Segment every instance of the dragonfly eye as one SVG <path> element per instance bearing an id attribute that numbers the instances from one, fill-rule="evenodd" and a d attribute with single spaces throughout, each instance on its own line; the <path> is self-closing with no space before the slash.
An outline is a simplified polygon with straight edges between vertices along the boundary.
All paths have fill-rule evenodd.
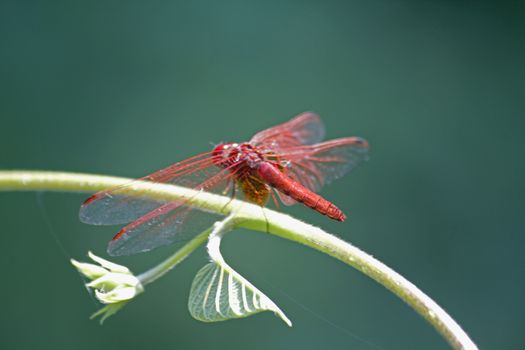
<path id="1" fill-rule="evenodd" d="M 230 165 L 233 153 L 237 144 L 233 143 L 226 143 L 218 145 L 214 149 L 212 155 L 213 161 L 217 166 L 225 168 Z"/>

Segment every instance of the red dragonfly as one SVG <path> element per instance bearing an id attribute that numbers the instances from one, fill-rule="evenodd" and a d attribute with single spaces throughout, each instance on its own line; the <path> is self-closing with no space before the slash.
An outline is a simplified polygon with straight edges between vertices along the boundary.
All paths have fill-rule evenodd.
<path id="1" fill-rule="evenodd" d="M 344 221 L 346 217 L 340 209 L 316 193 L 326 184 L 346 173 L 367 157 L 368 141 L 358 137 L 350 137 L 321 142 L 324 136 L 324 127 L 318 115 L 307 111 L 287 122 L 256 133 L 248 143 L 221 143 L 211 151 L 182 161 L 140 179 L 146 181 L 174 184 L 194 189 L 222 194 L 242 194 L 247 201 L 264 206 L 270 198 L 278 205 L 277 196 L 286 206 L 299 202 L 334 220 Z M 110 241 L 107 252 L 111 255 L 127 255 L 150 250 L 173 242 L 190 233 L 197 234 L 217 220 L 219 215 L 197 210 L 186 204 L 189 198 L 173 202 L 163 202 L 118 194 L 129 184 L 97 193 L 85 201 L 80 208 L 80 220 L 85 223 L 99 225 L 128 224 Z"/>

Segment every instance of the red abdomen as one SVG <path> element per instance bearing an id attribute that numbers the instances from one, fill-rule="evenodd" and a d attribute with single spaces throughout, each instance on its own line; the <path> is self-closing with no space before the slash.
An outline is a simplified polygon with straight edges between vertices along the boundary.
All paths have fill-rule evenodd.
<path id="1" fill-rule="evenodd" d="M 299 183 L 289 178 L 273 165 L 265 162 L 261 162 L 257 169 L 258 174 L 271 186 L 278 190 L 282 193 L 328 217 L 340 221 L 344 221 L 346 218 L 345 214 L 333 204 Z"/>

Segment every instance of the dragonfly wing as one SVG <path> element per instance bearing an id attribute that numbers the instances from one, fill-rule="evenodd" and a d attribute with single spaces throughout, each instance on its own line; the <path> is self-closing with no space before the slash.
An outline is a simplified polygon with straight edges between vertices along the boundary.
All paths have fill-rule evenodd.
<path id="1" fill-rule="evenodd" d="M 132 221 L 162 205 L 163 202 L 146 198 L 125 196 L 126 195 L 118 195 L 118 190 L 113 190 L 109 192 L 100 193 L 84 202 L 80 209 L 79 216 L 81 221 L 88 224 L 97 225 L 115 225 L 128 223 Z"/>
<path id="2" fill-rule="evenodd" d="M 160 246 L 187 239 L 192 235 L 196 235 L 209 226 L 221 216 L 218 214 L 204 211 L 191 207 L 191 200 L 200 195 L 200 192 L 193 197 L 173 202 L 168 202 L 145 214 L 122 229 L 110 242 L 108 246 L 108 253 L 112 255 L 128 255 L 148 251 Z M 199 189 L 225 194 L 226 190 L 235 184 L 226 169 L 222 169 L 199 185 Z"/>
<path id="3" fill-rule="evenodd" d="M 183 241 L 211 226 L 216 221 L 222 216 L 218 214 L 204 211 L 191 207 L 191 201 L 194 197 L 183 200 L 166 203 L 145 214 L 122 229 L 110 242 L 108 246 L 108 254 L 113 255 L 128 255 L 148 251 L 160 246 L 170 244 L 176 241 Z M 223 194 L 235 184 L 227 169 L 222 169 L 199 185 L 200 189 L 216 192 Z"/>
<path id="4" fill-rule="evenodd" d="M 157 247 L 187 240 L 209 227 L 220 218 L 220 215 L 202 211 L 177 203 L 170 202 L 163 205 L 147 214 L 123 228 L 108 244 L 108 253 L 113 256 L 129 255 L 149 251 Z"/>
<path id="5" fill-rule="evenodd" d="M 313 145 L 308 145 L 290 148 L 282 151 L 279 155 L 284 161 L 285 169 L 286 174 L 296 181 L 300 183 L 314 192 L 318 192 L 321 187 L 342 176 L 357 166 L 359 163 L 368 158 L 368 144 L 366 140 L 358 137 L 349 137 L 328 141 Z"/>
<path id="6" fill-rule="evenodd" d="M 108 252 L 112 255 L 128 255 L 151 250 L 159 246 L 186 239 L 192 234 L 197 234 L 217 220 L 220 215 L 192 208 L 190 201 L 196 197 L 181 198 L 175 201 L 159 201 L 128 195 L 130 188 L 138 182 L 133 181 L 128 184 L 97 193 L 86 201 L 80 208 L 80 217 L 83 222 L 92 224 L 107 225 L 131 222 L 118 233 L 108 245 Z M 139 180 L 180 185 L 198 190 L 226 195 L 235 185 L 233 172 L 228 168 L 220 168 L 215 165 L 210 152 L 181 162 L 145 177 Z M 194 196 L 200 196 L 200 191 Z"/>
<path id="7" fill-rule="evenodd" d="M 186 187 L 199 189 L 199 185 L 203 183 L 206 179 L 215 175 L 219 170 L 214 164 L 211 154 L 211 151 L 185 160 L 151 174 L 138 180 L 131 181 L 127 184 L 96 193 L 82 204 L 79 215 L 81 221 L 88 224 L 101 225 L 112 225 L 129 223 L 163 205 L 165 202 L 153 200 L 148 198 L 127 195 L 127 192 L 139 181 L 146 181 L 175 184 Z"/>
<path id="8" fill-rule="evenodd" d="M 275 150 L 302 145 L 318 143 L 323 139 L 325 131 L 324 126 L 318 115 L 311 112 L 306 112 L 299 115 L 287 122 L 262 131 L 253 136 L 250 143 L 256 146 L 264 146 L 270 149 Z"/>
<path id="9" fill-rule="evenodd" d="M 289 205 L 293 205 L 297 203 L 298 202 L 291 197 L 283 193 L 276 189 L 275 190 L 275 191 L 277 194 L 282 203 L 289 206 Z"/>

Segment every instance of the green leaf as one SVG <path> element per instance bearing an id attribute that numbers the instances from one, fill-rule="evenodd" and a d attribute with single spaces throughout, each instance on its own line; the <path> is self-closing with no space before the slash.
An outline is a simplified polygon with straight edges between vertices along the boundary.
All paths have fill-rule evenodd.
<path id="1" fill-rule="evenodd" d="M 213 322 L 226 320 L 236 318 L 246 317 L 259 312 L 266 311 L 272 311 L 285 322 L 288 326 L 292 325 L 290 321 L 274 302 L 234 270 L 223 262 L 221 266 L 215 262 L 211 262 L 203 267 L 197 274 L 194 279 L 192 285 L 188 304 L 190 313 L 196 319 L 205 322 Z"/>
<path id="2" fill-rule="evenodd" d="M 108 304 L 100 309 L 98 310 L 90 316 L 90 319 L 93 319 L 97 317 L 100 317 L 100 324 L 102 325 L 106 319 L 117 313 L 118 311 L 126 305 L 129 300 L 128 300 L 117 303 L 109 304 Z"/>

